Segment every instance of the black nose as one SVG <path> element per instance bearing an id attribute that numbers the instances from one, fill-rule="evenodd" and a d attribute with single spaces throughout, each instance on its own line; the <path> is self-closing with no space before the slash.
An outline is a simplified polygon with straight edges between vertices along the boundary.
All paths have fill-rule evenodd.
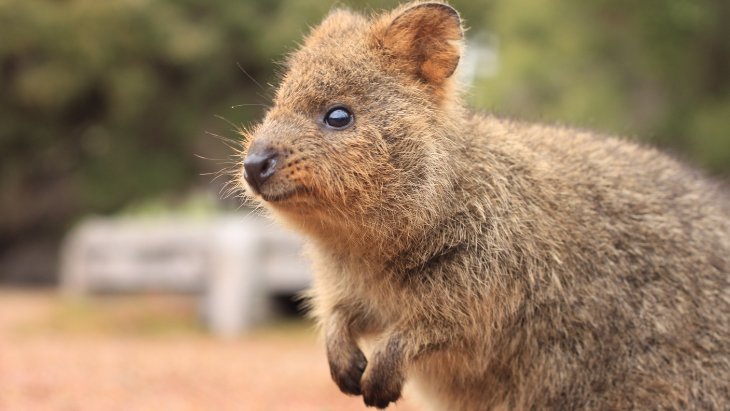
<path id="1" fill-rule="evenodd" d="M 260 187 L 274 174 L 278 158 L 277 152 L 274 150 L 260 150 L 252 149 L 244 161 L 244 177 L 251 187 L 258 193 L 260 193 Z"/>

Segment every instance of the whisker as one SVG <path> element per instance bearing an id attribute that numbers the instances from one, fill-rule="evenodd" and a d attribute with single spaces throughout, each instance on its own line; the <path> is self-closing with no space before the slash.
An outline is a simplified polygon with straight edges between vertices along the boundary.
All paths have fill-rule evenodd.
<path id="1" fill-rule="evenodd" d="M 241 70 L 247 76 L 257 85 L 265 92 L 267 92 L 268 91 L 250 75 L 245 71 L 239 62 L 236 62 L 237 65 Z"/>
<path id="2" fill-rule="evenodd" d="M 251 103 L 247 104 L 238 104 L 230 107 L 233 108 L 234 108 L 242 106 L 257 106 L 270 107 L 270 105 L 259 103 Z"/>
<path id="3" fill-rule="evenodd" d="M 209 135 L 213 136 L 225 142 L 236 145 L 241 146 L 242 146 L 242 142 L 225 137 L 224 137 L 211 132 L 206 131 L 205 133 Z"/>

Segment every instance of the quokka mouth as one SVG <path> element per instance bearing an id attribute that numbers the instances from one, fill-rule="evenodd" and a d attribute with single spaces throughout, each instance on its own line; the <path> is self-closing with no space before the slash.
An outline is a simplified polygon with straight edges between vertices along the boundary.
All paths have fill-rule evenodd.
<path id="1" fill-rule="evenodd" d="M 263 193 L 260 193 L 261 198 L 266 202 L 273 203 L 282 202 L 302 193 L 310 191 L 303 187 L 298 187 L 293 189 L 292 189 L 280 194 L 271 195 Z"/>

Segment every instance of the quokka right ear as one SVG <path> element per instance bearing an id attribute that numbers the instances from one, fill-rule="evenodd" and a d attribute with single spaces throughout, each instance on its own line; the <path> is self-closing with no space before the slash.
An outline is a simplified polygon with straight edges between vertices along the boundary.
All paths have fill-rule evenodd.
<path id="1" fill-rule="evenodd" d="M 382 38 L 382 46 L 396 58 L 400 69 L 421 79 L 430 84 L 439 85 L 454 73 L 460 58 L 460 50 L 457 42 L 463 38 L 463 31 L 461 25 L 461 20 L 457 11 L 448 5 L 440 3 L 421 3 L 407 9 L 394 18 L 387 27 Z"/>

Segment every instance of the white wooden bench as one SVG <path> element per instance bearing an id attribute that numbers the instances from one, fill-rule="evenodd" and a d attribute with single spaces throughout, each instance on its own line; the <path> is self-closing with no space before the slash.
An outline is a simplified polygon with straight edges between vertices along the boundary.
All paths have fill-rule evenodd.
<path id="1" fill-rule="evenodd" d="M 205 323 L 214 333 L 225 336 L 233 336 L 245 331 L 253 324 L 271 315 L 270 305 L 272 295 L 292 295 L 305 289 L 311 282 L 309 264 L 300 258 L 301 240 L 295 236 L 252 214 L 242 213 L 202 219 L 171 217 L 162 219 L 102 218 L 89 218 L 77 226 L 65 239 L 61 253 L 61 287 L 66 294 L 148 292 L 153 291 L 195 293 L 201 296 L 201 312 Z"/>

